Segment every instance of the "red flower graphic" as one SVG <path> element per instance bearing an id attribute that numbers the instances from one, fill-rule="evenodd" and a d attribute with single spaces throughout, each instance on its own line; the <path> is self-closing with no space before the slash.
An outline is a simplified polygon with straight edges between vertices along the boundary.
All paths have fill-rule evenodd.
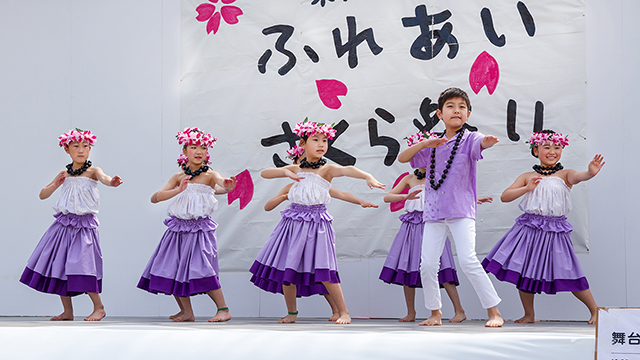
<path id="1" fill-rule="evenodd" d="M 219 29 L 221 16 L 227 24 L 234 24 L 238 23 L 238 16 L 243 14 L 242 10 L 239 7 L 227 5 L 235 2 L 237 0 L 220 0 L 223 5 L 220 7 L 220 11 L 218 12 L 215 5 L 208 3 L 204 3 L 198 6 L 196 10 L 198 13 L 196 20 L 203 22 L 207 21 L 206 31 L 209 35 L 212 31 L 215 35 Z M 218 3 L 219 0 L 208 0 L 212 3 Z"/>

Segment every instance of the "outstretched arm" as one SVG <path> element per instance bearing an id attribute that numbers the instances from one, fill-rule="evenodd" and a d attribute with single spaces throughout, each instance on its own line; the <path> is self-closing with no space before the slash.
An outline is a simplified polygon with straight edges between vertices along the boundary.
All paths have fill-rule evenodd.
<path id="1" fill-rule="evenodd" d="M 112 177 L 105 174 L 101 168 L 97 167 L 95 167 L 95 173 L 96 179 L 102 183 L 107 186 L 116 187 L 122 184 L 123 182 L 121 178 L 117 175 L 112 178 Z"/>
<path id="2" fill-rule="evenodd" d="M 497 137 L 490 135 L 485 135 L 481 141 L 481 148 L 483 149 L 487 149 L 493 146 L 500 141 L 499 140 Z"/>
<path id="3" fill-rule="evenodd" d="M 289 165 L 284 167 L 278 168 L 270 168 L 264 169 L 261 173 L 262 178 L 270 179 L 275 178 L 288 177 L 293 180 L 297 182 L 305 178 L 299 176 L 295 174 L 292 170 L 296 165 Z"/>
<path id="4" fill-rule="evenodd" d="M 403 194 L 401 193 L 405 188 L 409 187 L 408 180 L 411 175 L 402 178 L 398 184 L 388 193 L 384 196 L 383 201 L 387 203 L 390 203 L 407 200 L 412 200 L 418 198 L 417 194 L 418 194 L 423 190 L 416 190 L 411 192 L 407 194 Z"/>
<path id="5" fill-rule="evenodd" d="M 589 164 L 587 171 L 581 172 L 577 172 L 573 170 L 569 170 L 567 173 L 567 180 L 570 185 L 574 185 L 580 183 L 578 182 L 586 181 L 596 176 L 604 165 L 605 164 L 603 156 L 600 154 L 596 154 Z"/>
<path id="6" fill-rule="evenodd" d="M 288 199 L 288 193 L 292 185 L 293 184 L 288 184 L 288 185 L 282 188 L 278 193 L 278 194 L 268 201 L 267 202 L 264 206 L 264 210 L 266 211 L 270 211 L 272 210 Z"/>
<path id="7" fill-rule="evenodd" d="M 413 157 L 421 150 L 428 148 L 435 148 L 444 144 L 445 144 L 448 139 L 445 137 L 439 138 L 425 140 L 402 151 L 398 156 L 398 161 L 401 163 L 407 163 L 413 160 Z"/>
<path id="8" fill-rule="evenodd" d="M 510 202 L 516 199 L 530 191 L 536 188 L 538 184 L 542 177 L 538 175 L 532 176 L 526 173 L 519 176 L 513 184 L 502 193 L 501 198 L 501 202 Z"/>
<path id="9" fill-rule="evenodd" d="M 492 203 L 493 199 L 494 198 L 490 197 L 486 196 L 488 197 L 477 198 L 477 204 L 482 204 L 486 202 L 491 203 Z"/>
<path id="10" fill-rule="evenodd" d="M 362 206 L 364 208 L 372 207 L 374 208 L 378 208 L 378 205 L 373 204 L 360 199 L 352 194 L 348 192 L 338 190 L 332 187 L 329 192 L 331 197 L 334 198 Z"/>
<path id="11" fill-rule="evenodd" d="M 41 190 L 39 194 L 39 198 L 42 200 L 46 199 L 51 196 L 51 195 L 58 187 L 62 185 L 62 184 L 65 180 L 65 170 L 64 170 L 59 173 L 54 178 L 51 182 L 42 189 Z"/>
<path id="12" fill-rule="evenodd" d="M 215 191 L 215 195 L 220 195 L 225 194 L 233 190 L 237 184 L 237 181 L 234 175 L 228 178 L 223 178 L 218 172 L 212 171 L 212 182 L 210 185 Z"/>
<path id="13" fill-rule="evenodd" d="M 379 182 L 370 174 L 357 168 L 353 166 L 347 166 L 331 165 L 330 172 L 332 178 L 337 177 L 346 176 L 366 180 L 367 184 L 371 189 L 375 187 L 383 189 L 387 186 Z"/>
<path id="14" fill-rule="evenodd" d="M 182 173 L 178 173 L 173 175 L 165 186 L 159 191 L 154 194 L 151 198 L 151 202 L 154 203 L 167 200 L 175 196 L 186 189 L 190 178 L 190 176 L 184 176 L 179 182 L 178 180 Z"/>

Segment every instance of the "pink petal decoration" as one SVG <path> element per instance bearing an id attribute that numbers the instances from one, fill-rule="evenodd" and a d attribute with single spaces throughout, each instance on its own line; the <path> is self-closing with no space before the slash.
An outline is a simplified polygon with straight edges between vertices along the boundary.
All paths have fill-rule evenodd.
<path id="1" fill-rule="evenodd" d="M 213 15 L 207 24 L 206 30 L 209 35 L 213 30 L 214 35 L 215 34 L 216 34 L 219 28 L 220 24 L 220 17 L 221 17 L 219 12 L 217 12 L 213 14 Z"/>
<path id="2" fill-rule="evenodd" d="M 239 8 L 235 6 L 224 6 L 221 8 L 221 12 L 222 16 L 226 23 L 230 24 L 234 24 L 238 23 L 238 16 L 243 14 L 242 10 Z M 223 0 L 223 4 L 225 1 Z"/>
<path id="3" fill-rule="evenodd" d="M 391 212 L 395 212 L 400 210 L 403 209 L 405 204 L 406 200 L 395 202 L 394 202 L 390 204 L 390 206 Z M 406 176 L 410 174 L 408 172 L 401 174 L 395 181 L 392 187 L 394 187 Z M 402 194 L 408 194 L 409 190 L 409 188 L 405 188 L 401 193 Z"/>
<path id="4" fill-rule="evenodd" d="M 484 50 L 476 59 L 471 68 L 469 76 L 469 82 L 472 89 L 477 95 L 485 84 L 489 93 L 491 96 L 496 89 L 499 79 L 499 66 L 494 57 L 493 57 Z"/>
<path id="5" fill-rule="evenodd" d="M 319 80 L 316 80 L 316 83 L 319 96 L 323 104 L 327 107 L 331 109 L 339 109 L 342 104 L 338 97 L 339 96 L 344 96 L 347 94 L 348 90 L 347 86 L 343 83 L 337 80 L 333 79 L 323 79 Z"/>
<path id="6" fill-rule="evenodd" d="M 213 3 L 217 3 L 219 1 L 217 0 L 208 0 Z"/>
<path id="7" fill-rule="evenodd" d="M 240 206 L 240 210 L 244 209 L 249 203 L 252 199 L 254 192 L 254 185 L 249 171 L 246 169 L 237 175 L 236 176 L 237 184 L 233 191 L 228 193 L 228 203 L 229 205 L 239 198 Z"/>
<path id="8" fill-rule="evenodd" d="M 215 6 L 210 4 L 205 3 L 200 5 L 196 8 L 196 10 L 199 14 L 196 18 L 197 21 L 203 22 L 209 20 L 215 11 L 216 7 Z"/>
<path id="9" fill-rule="evenodd" d="M 237 0 L 222 0 L 222 3 L 226 4 L 230 4 L 236 1 Z"/>

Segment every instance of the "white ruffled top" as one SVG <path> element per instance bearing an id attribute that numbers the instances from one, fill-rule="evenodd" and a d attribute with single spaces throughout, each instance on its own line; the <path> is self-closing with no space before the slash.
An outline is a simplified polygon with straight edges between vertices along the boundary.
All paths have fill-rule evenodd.
<path id="1" fill-rule="evenodd" d="M 167 211 L 167 215 L 186 220 L 210 217 L 213 212 L 217 210 L 218 206 L 218 201 L 214 198 L 215 191 L 211 186 L 203 184 L 193 183 L 188 183 L 186 189 L 174 197 L 174 198 Z"/>
<path id="2" fill-rule="evenodd" d="M 572 204 L 570 196 L 570 189 L 566 184 L 564 180 L 556 176 L 550 176 L 542 178 L 535 189 L 525 194 L 519 206 L 522 211 L 538 215 L 558 217 L 568 214 L 572 208 Z"/>
<path id="3" fill-rule="evenodd" d="M 294 182 L 289 191 L 288 196 L 290 202 L 305 205 L 309 205 L 326 204 L 330 202 L 330 196 L 329 191 L 332 185 L 326 179 L 314 173 L 308 172 L 301 172 L 296 175 L 298 175 L 305 178 L 298 182 Z"/>
<path id="4" fill-rule="evenodd" d="M 56 204 L 52 207 L 56 213 L 61 213 L 65 214 L 72 213 L 77 215 L 96 214 L 99 212 L 99 193 L 97 187 L 98 181 L 87 177 L 77 176 L 75 177 L 66 177 L 61 187 L 61 192 Z"/>
<path id="5" fill-rule="evenodd" d="M 423 190 L 417 196 L 419 197 L 418 198 L 411 200 L 409 200 L 405 201 L 405 203 L 404 208 L 406 212 L 423 211 L 424 209 L 424 201 L 423 196 L 425 188 L 424 184 L 420 185 L 418 185 L 413 187 L 408 191 L 411 192 L 417 190 Z"/>

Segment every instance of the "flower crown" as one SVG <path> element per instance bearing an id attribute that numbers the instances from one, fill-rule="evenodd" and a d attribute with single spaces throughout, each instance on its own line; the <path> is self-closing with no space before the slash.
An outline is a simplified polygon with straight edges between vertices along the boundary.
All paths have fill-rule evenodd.
<path id="1" fill-rule="evenodd" d="M 186 166 L 189 160 L 188 157 L 181 153 L 177 159 L 177 165 L 180 167 Z M 207 165 L 211 164 L 210 160 L 210 156 L 208 152 L 207 154 L 205 164 L 206 165 Z"/>
<path id="2" fill-rule="evenodd" d="M 333 139 L 336 134 L 336 130 L 332 127 L 336 124 L 329 125 L 324 123 L 320 123 L 310 122 L 307 117 L 301 123 L 297 123 L 293 131 L 297 136 L 301 137 L 308 137 L 313 136 L 319 133 L 325 135 L 329 139 Z"/>
<path id="3" fill-rule="evenodd" d="M 295 145 L 294 147 L 289 149 L 286 151 L 287 155 L 287 159 L 288 158 L 295 161 L 297 159 L 301 157 L 305 152 L 304 148 L 300 147 L 299 145 Z"/>
<path id="4" fill-rule="evenodd" d="M 206 134 L 198 128 L 186 128 L 181 132 L 179 132 L 176 136 L 179 144 L 185 146 L 190 145 L 203 146 L 207 148 L 211 148 L 216 143 L 217 139 L 210 134 Z"/>
<path id="5" fill-rule="evenodd" d="M 404 138 L 407 142 L 407 145 L 410 147 L 419 143 L 419 142 L 433 138 L 437 138 L 437 135 L 432 132 L 422 131 Z"/>
<path id="6" fill-rule="evenodd" d="M 553 143 L 562 147 L 563 148 L 568 145 L 568 137 L 560 133 L 553 133 L 553 134 L 538 132 L 534 132 L 526 143 L 530 144 L 530 149 L 532 149 L 536 146 L 541 145 L 548 142 Z"/>
<path id="7" fill-rule="evenodd" d="M 84 131 L 78 128 L 74 130 L 70 130 L 69 133 L 64 133 L 58 137 L 60 147 L 68 147 L 71 142 L 78 142 L 80 143 L 85 141 L 92 146 L 95 142 L 97 138 L 96 136 L 92 134 L 89 130 Z"/>

